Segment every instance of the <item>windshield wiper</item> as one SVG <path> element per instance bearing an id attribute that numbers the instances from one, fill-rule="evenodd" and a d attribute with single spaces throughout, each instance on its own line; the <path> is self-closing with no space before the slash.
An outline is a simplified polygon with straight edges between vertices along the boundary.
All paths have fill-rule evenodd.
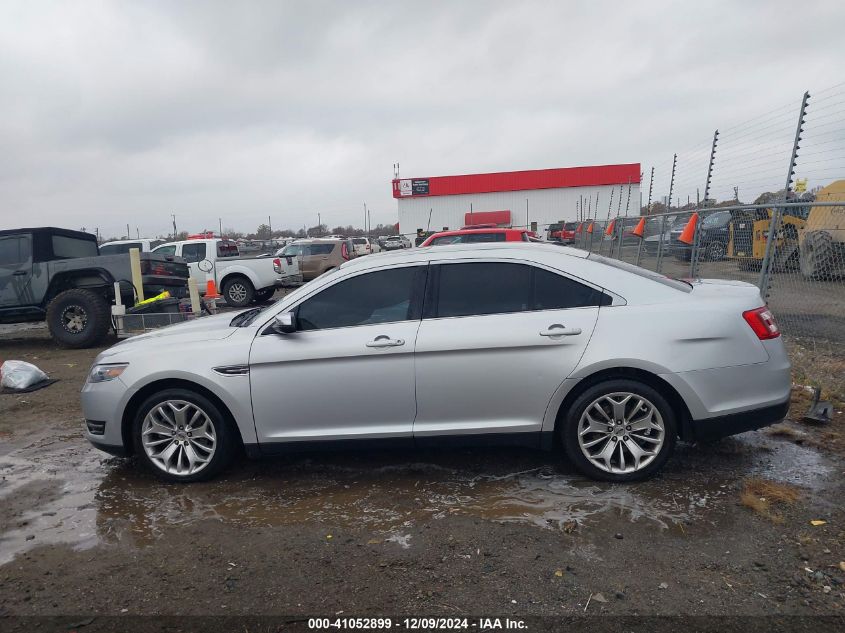
<path id="1" fill-rule="evenodd" d="M 243 327 L 249 325 L 264 308 L 265 307 L 255 307 L 238 314 L 230 321 L 230 326 L 239 327 Z"/>

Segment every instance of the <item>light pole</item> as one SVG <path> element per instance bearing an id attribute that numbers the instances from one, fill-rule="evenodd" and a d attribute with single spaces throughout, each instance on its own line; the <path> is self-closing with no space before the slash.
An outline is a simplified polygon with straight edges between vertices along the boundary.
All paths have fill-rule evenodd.
<path id="1" fill-rule="evenodd" d="M 322 232 L 321 215 L 318 211 L 318 225 L 317 225 L 319 233 L 321 234 Z"/>

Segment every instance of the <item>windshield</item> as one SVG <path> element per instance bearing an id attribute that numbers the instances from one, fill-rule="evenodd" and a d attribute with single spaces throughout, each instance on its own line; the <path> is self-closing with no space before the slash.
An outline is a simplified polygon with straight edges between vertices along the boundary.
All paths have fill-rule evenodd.
<path id="1" fill-rule="evenodd" d="M 100 255 L 128 254 L 131 248 L 136 248 L 140 251 L 143 251 L 143 245 L 139 242 L 134 242 L 130 243 L 117 243 L 103 244 L 100 248 Z"/>
<path id="2" fill-rule="evenodd" d="M 712 228 L 726 224 L 731 220 L 731 213 L 727 211 L 715 213 L 705 218 L 702 223 L 702 228 Z"/>

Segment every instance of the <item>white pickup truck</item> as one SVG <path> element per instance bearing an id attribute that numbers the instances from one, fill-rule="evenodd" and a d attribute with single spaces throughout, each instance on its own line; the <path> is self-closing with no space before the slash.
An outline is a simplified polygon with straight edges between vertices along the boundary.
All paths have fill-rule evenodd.
<path id="1" fill-rule="evenodd" d="M 221 295 L 230 306 L 243 307 L 254 301 L 265 301 L 272 297 L 277 287 L 295 285 L 303 281 L 297 257 L 265 257 L 251 258 L 241 257 L 235 241 L 216 239 L 194 239 L 169 243 L 156 247 L 152 252 L 159 254 L 176 256 L 184 259 L 188 265 L 191 277 L 196 279 L 200 293 L 205 295 L 208 280 L 214 280 Z"/>

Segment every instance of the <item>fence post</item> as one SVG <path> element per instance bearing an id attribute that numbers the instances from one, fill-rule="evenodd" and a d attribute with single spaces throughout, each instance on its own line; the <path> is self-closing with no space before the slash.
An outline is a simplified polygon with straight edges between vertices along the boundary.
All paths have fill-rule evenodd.
<path id="1" fill-rule="evenodd" d="M 669 193 L 665 212 L 662 224 L 660 238 L 658 242 L 658 249 L 656 267 L 656 273 L 661 271 L 663 248 L 663 236 L 665 232 L 666 224 L 666 213 L 670 212 L 677 162 L 677 156 L 676 152 L 673 156 L 673 161 L 671 173 Z"/>
<path id="2" fill-rule="evenodd" d="M 716 149 L 718 141 L 719 133 L 718 128 L 714 133 L 711 150 L 706 179 L 703 202 L 697 206 L 702 207 L 706 207 L 708 203 L 713 168 L 715 160 Z M 690 278 L 696 278 L 698 274 L 698 269 L 700 242 L 700 236 L 701 232 L 699 226 L 704 217 L 702 217 L 696 224 L 694 232 L 694 237 L 690 259 Z"/>
<path id="3" fill-rule="evenodd" d="M 650 182 L 646 212 L 647 217 L 651 215 L 652 194 L 654 178 L 654 167 L 651 168 Z M 639 266 L 641 262 L 642 248 L 645 237 L 644 236 L 639 239 L 636 261 L 636 265 Z M 662 233 L 659 239 L 662 240 Z"/>
<path id="4" fill-rule="evenodd" d="M 758 284 L 762 298 L 767 302 L 769 295 L 769 284 L 772 268 L 774 244 L 777 238 L 777 234 L 780 228 L 780 223 L 784 208 L 775 206 L 772 210 L 772 214 L 767 241 Z M 789 163 L 784 191 L 784 202 L 788 202 L 788 194 L 790 193 L 798 154 L 799 144 L 803 130 L 808 102 L 810 95 L 808 91 L 803 94 L 791 155 Z"/>

